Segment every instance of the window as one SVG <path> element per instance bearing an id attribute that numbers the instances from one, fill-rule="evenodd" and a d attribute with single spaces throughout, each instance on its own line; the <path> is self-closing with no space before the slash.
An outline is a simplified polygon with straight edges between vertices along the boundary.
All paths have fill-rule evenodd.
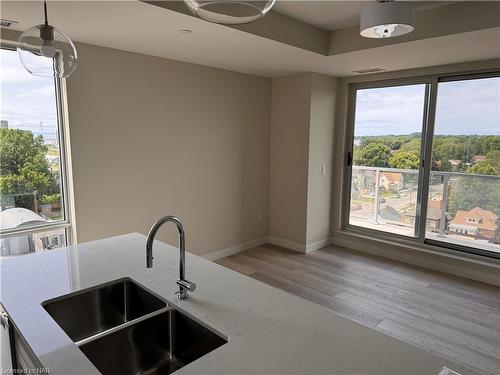
<path id="1" fill-rule="evenodd" d="M 379 83 L 356 85 L 353 91 L 352 137 L 349 144 L 351 164 L 349 168 L 344 227 L 368 232 L 376 237 L 398 238 L 500 258 L 500 76 L 496 74 L 452 77 L 435 77 L 415 80 L 411 83 L 395 86 L 383 86 Z"/>
<path id="2" fill-rule="evenodd" d="M 60 82 L 54 79 L 34 77 L 23 68 L 15 50 L 2 48 L 0 52 L 1 73 L 0 150 L 0 256 L 8 256 L 46 250 L 65 245 L 68 241 L 70 224 L 67 204 L 68 198 L 66 186 L 64 140 L 62 121 Z"/>

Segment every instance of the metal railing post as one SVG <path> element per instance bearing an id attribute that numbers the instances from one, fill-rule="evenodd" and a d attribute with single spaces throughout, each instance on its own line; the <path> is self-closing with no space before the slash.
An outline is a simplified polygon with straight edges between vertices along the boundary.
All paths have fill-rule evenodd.
<path id="1" fill-rule="evenodd" d="M 379 196 L 380 175 L 380 169 L 376 169 L 375 182 L 374 211 L 374 222 L 375 224 L 379 224 L 378 218 L 379 216 L 379 211 L 380 207 Z"/>
<path id="2" fill-rule="evenodd" d="M 444 230 L 445 230 L 446 218 L 446 213 L 448 197 L 448 191 L 449 175 L 444 173 L 443 178 L 443 185 L 442 198 L 440 206 L 440 217 L 439 232 L 438 236 L 441 237 L 445 237 Z"/>

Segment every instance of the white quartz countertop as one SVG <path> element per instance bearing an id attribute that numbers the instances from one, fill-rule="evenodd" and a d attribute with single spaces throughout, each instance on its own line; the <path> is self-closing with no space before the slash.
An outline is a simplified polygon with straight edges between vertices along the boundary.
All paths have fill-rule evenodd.
<path id="1" fill-rule="evenodd" d="M 1 301 L 12 320 L 43 365 L 54 375 L 88 375 L 100 373 L 41 306 L 43 301 L 124 277 L 131 278 L 229 338 L 229 342 L 179 370 L 175 374 L 229 374 L 234 375 L 247 374 L 368 375 L 437 375 L 446 366 L 464 375 L 477 374 L 470 370 L 345 318 L 321 306 L 284 292 L 192 254 L 186 254 L 187 278 L 197 284 L 197 289 L 187 300 L 179 301 L 174 295 L 178 273 L 178 249 L 157 241 L 154 246 L 154 267 L 148 270 L 145 265 L 145 235 L 130 234 L 51 251 L 1 260 Z"/>

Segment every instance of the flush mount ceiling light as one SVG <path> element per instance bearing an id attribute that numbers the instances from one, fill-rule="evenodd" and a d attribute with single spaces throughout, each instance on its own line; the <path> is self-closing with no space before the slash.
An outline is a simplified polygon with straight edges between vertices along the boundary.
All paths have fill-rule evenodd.
<path id="1" fill-rule="evenodd" d="M 44 23 L 33 27 L 25 31 L 19 38 L 17 49 L 20 60 L 26 70 L 33 75 L 41 77 L 67 77 L 75 70 L 77 63 L 77 51 L 72 41 L 62 32 L 53 26 L 48 24 L 47 11 L 47 5 L 45 0 L 43 0 L 44 19 Z"/>
<path id="2" fill-rule="evenodd" d="M 410 3 L 408 2 L 377 0 L 378 2 L 368 6 L 361 12 L 360 29 L 360 33 L 363 37 L 372 38 L 386 38 L 400 36 L 412 32 L 414 29 L 413 15 Z"/>
<path id="3" fill-rule="evenodd" d="M 200 0 L 184 0 L 185 3 L 190 10 L 199 17 L 207 21 L 216 23 L 232 25 L 250 23 L 256 21 L 264 17 L 274 4 L 276 0 L 260 1 L 254 1 L 250 0 L 246 1 L 232 0 L 214 0 L 210 1 Z"/>

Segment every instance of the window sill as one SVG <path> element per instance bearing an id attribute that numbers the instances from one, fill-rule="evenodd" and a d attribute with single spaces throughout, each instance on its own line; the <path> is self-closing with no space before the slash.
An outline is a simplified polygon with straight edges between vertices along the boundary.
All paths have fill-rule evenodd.
<path id="1" fill-rule="evenodd" d="M 24 229 L 20 229 L 19 227 L 5 230 L 1 232 L 1 237 L 3 238 L 16 237 L 21 235 L 26 234 L 34 233 L 43 231 L 59 229 L 63 229 L 71 227 L 70 223 L 66 221 L 60 221 L 41 225 L 36 225 L 30 226 Z"/>
<path id="2" fill-rule="evenodd" d="M 455 250 L 428 244 L 416 244 L 415 242 L 403 239 L 394 238 L 389 233 L 385 239 L 362 230 L 358 230 L 355 228 L 349 227 L 338 231 L 331 238 L 331 244 L 345 247 L 364 252 L 435 270 L 500 286 L 500 259 L 497 259 L 479 255 L 467 253 L 463 253 Z"/>

